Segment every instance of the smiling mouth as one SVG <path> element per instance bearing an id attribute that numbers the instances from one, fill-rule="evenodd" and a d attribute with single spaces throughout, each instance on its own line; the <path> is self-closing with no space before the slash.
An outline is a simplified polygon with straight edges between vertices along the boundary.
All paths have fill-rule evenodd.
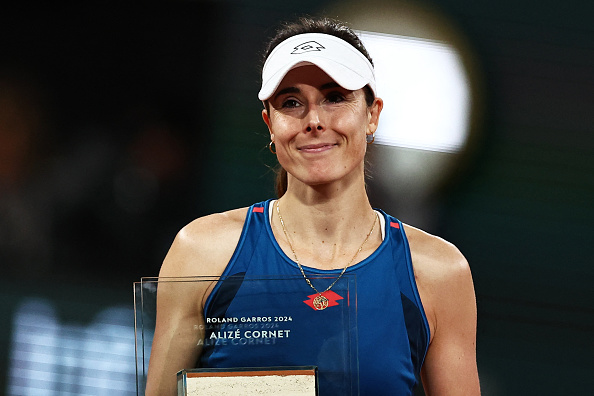
<path id="1" fill-rule="evenodd" d="M 298 148 L 299 151 L 309 153 L 314 153 L 326 151 L 336 146 L 338 144 L 328 143 L 322 143 L 320 144 L 315 144 L 302 146 Z"/>

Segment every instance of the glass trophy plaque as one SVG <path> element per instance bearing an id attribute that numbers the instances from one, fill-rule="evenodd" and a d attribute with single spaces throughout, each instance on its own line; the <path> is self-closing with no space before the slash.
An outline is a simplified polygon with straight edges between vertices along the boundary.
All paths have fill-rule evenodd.
<path id="1" fill-rule="evenodd" d="M 320 295 L 310 288 L 303 277 L 273 277 L 249 278 L 239 275 L 225 277 L 145 278 L 134 284 L 137 381 L 138 395 L 145 395 L 151 351 L 158 315 L 166 316 L 167 312 L 158 312 L 157 308 L 165 310 L 177 301 L 183 304 L 195 304 L 200 315 L 190 315 L 180 327 L 186 329 L 179 339 L 177 353 L 188 354 L 180 359 L 172 359 L 167 371 L 178 384 L 178 395 L 186 395 L 183 385 L 200 378 L 209 377 L 244 382 L 243 391 L 254 382 L 254 376 L 262 378 L 274 371 L 310 369 L 314 373 L 317 395 L 359 395 L 356 293 L 356 280 L 354 275 L 345 274 L 341 277 L 309 277 L 320 292 L 335 282 L 330 289 Z M 160 332 L 169 320 L 159 320 Z M 238 372 L 250 372 L 250 376 L 240 376 Z M 307 376 L 293 378 L 293 380 L 305 380 Z"/>

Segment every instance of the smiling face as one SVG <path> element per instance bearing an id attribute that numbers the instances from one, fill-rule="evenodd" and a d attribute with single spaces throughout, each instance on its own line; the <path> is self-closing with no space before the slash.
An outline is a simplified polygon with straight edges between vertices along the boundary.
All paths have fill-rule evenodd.
<path id="1" fill-rule="evenodd" d="M 271 134 L 271 139 L 275 144 L 278 161 L 289 174 L 289 187 L 293 178 L 307 185 L 317 185 L 343 180 L 364 180 L 364 158 L 366 150 L 366 136 L 375 132 L 382 105 L 381 99 L 377 98 L 369 108 L 366 104 L 363 89 L 352 91 L 342 88 L 317 66 L 307 65 L 289 71 L 268 102 L 267 110 L 263 110 L 262 114 Z"/>

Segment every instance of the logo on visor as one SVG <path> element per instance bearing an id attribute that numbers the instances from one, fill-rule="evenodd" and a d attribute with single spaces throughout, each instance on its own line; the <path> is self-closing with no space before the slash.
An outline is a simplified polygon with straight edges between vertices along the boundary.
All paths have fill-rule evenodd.
<path id="1" fill-rule="evenodd" d="M 295 47 L 293 52 L 290 53 L 293 54 L 302 54 L 308 52 L 316 51 L 320 51 L 325 48 L 320 44 L 315 41 L 309 41 L 304 43 L 303 43 Z"/>

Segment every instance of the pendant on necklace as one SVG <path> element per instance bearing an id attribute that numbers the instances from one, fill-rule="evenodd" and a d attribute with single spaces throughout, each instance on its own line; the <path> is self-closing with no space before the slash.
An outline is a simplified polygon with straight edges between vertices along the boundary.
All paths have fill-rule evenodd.
<path id="1" fill-rule="evenodd" d="M 327 290 L 323 292 L 317 292 L 316 294 L 312 294 L 308 296 L 308 300 L 302 301 L 307 305 L 313 309 L 317 311 L 325 310 L 327 308 L 339 305 L 339 300 L 343 300 L 344 298 L 333 291 Z"/>
<path id="2" fill-rule="evenodd" d="M 329 299 L 322 295 L 323 294 L 318 294 L 313 300 L 313 305 L 316 310 L 323 310 L 327 308 L 329 304 Z"/>

